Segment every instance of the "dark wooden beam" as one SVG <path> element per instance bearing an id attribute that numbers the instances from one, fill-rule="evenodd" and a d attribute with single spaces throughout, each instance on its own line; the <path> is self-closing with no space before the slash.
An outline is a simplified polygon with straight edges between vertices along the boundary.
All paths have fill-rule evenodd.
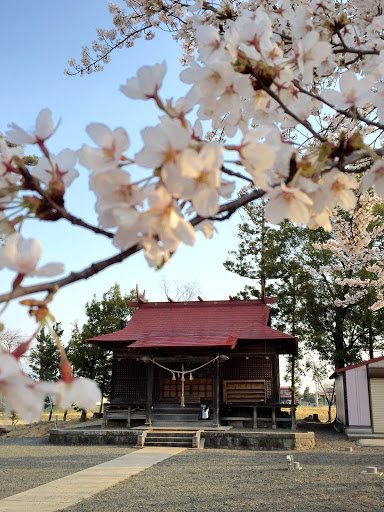
<path id="1" fill-rule="evenodd" d="M 213 386 L 214 404 L 213 403 L 214 409 L 214 426 L 220 426 L 220 381 L 219 376 L 220 368 L 220 364 L 218 360 L 216 360 L 214 364 L 215 364 L 214 380 Z"/>
<path id="2" fill-rule="evenodd" d="M 291 367 L 291 404 L 294 405 L 296 400 L 295 397 L 295 363 L 296 359 L 293 355 L 291 361 L 292 362 Z"/>
<path id="3" fill-rule="evenodd" d="M 147 427 L 152 425 L 152 406 L 153 384 L 153 363 L 150 361 L 148 364 L 147 385 L 147 395 L 146 416 L 146 423 Z"/>

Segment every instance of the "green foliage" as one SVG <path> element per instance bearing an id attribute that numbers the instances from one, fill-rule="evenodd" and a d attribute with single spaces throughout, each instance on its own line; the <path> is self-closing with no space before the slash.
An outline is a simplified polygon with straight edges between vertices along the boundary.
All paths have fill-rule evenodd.
<path id="1" fill-rule="evenodd" d="M 28 166 L 36 166 L 39 161 L 39 159 L 37 155 L 26 155 L 28 156 L 24 156 L 23 159 L 24 163 Z"/>
<path id="2" fill-rule="evenodd" d="M 309 386 L 306 386 L 303 392 L 303 399 L 307 401 L 309 401 L 311 394 Z"/>
<path id="3" fill-rule="evenodd" d="M 136 300 L 136 293 L 133 289 L 128 295 L 121 295 L 120 286 L 116 283 L 108 292 L 104 293 L 102 299 L 98 301 L 95 295 L 91 302 L 87 302 L 85 306 L 87 318 L 87 322 L 80 328 L 77 322 L 75 323 L 67 349 L 67 355 L 76 376 L 88 377 L 95 380 L 98 384 L 103 394 L 109 394 L 112 366 L 112 357 L 111 352 L 103 349 L 95 345 L 86 343 L 87 339 L 110 333 L 124 328 L 135 309 L 129 306 L 127 302 L 132 300 Z"/>
<path id="4" fill-rule="evenodd" d="M 33 376 L 39 380 L 52 381 L 56 381 L 60 376 L 60 353 L 54 338 L 43 327 L 40 331 L 36 338 L 37 345 L 31 352 L 29 356 L 29 365 L 33 373 Z M 63 330 L 60 323 L 57 323 L 52 327 L 59 338 L 63 335 Z"/>

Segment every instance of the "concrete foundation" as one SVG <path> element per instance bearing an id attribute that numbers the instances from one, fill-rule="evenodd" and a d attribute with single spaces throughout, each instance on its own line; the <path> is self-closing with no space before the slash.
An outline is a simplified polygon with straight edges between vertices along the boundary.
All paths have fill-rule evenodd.
<path id="1" fill-rule="evenodd" d="M 243 432 L 227 431 L 201 430 L 200 435 L 204 448 L 237 449 L 264 450 L 307 450 L 315 447 L 315 437 L 313 432 L 306 432 L 302 433 L 292 432 Z M 77 429 L 60 429 L 50 431 L 49 441 L 54 444 L 90 444 L 95 445 L 102 444 L 127 445 L 136 446 L 138 442 L 138 437 L 142 435 L 143 431 L 139 430 L 119 429 Z"/>

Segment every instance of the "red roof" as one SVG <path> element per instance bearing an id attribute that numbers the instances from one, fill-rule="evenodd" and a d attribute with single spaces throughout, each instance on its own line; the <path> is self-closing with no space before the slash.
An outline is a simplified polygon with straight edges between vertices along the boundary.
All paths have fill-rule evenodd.
<path id="1" fill-rule="evenodd" d="M 362 366 L 365 366 L 372 363 L 379 361 L 384 360 L 384 356 L 380 356 L 375 358 L 352 365 L 347 366 L 343 368 L 338 369 L 328 378 L 334 378 L 339 374 L 348 370 Z"/>
<path id="2" fill-rule="evenodd" d="M 142 338 L 128 346 L 128 348 L 145 348 L 178 347 L 207 347 L 226 346 L 232 348 L 236 346 L 237 338 L 230 336 L 229 337 L 223 336 L 203 336 L 182 336 L 184 337 L 176 336 L 162 337 L 148 336 Z"/>
<path id="3" fill-rule="evenodd" d="M 151 303 L 147 302 L 131 303 L 129 305 L 138 307 L 125 329 L 86 340 L 92 342 L 111 345 L 115 342 L 136 342 L 129 346 L 133 348 L 156 347 L 203 347 L 224 346 L 233 347 L 238 339 L 287 341 L 289 348 L 288 353 L 297 352 L 297 338 L 271 328 L 267 326 L 270 309 L 262 300 L 255 300 L 241 301 L 224 301 L 168 302 L 162 303 Z"/>

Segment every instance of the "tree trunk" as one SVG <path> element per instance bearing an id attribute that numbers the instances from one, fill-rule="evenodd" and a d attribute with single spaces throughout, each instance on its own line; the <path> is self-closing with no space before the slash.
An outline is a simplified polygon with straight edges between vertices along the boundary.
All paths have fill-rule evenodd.
<path id="1" fill-rule="evenodd" d="M 63 417 L 63 421 L 65 422 L 67 418 L 67 411 L 68 413 L 67 409 L 64 413 Z"/>
<path id="2" fill-rule="evenodd" d="M 87 411 L 84 409 L 81 410 L 81 415 L 80 422 L 86 422 L 87 418 L 86 417 Z"/>
<path id="3" fill-rule="evenodd" d="M 372 325 L 370 322 L 369 329 L 369 359 L 373 359 L 374 357 L 374 339 Z"/>
<path id="4" fill-rule="evenodd" d="M 335 353 L 334 357 L 335 369 L 343 368 L 346 364 L 345 355 L 344 328 L 344 322 L 347 310 L 344 308 L 335 308 L 335 329 L 333 333 L 334 344 L 335 348 Z"/>
<path id="5" fill-rule="evenodd" d="M 331 417 L 331 409 L 334 402 L 335 390 L 335 380 L 333 384 L 333 385 L 331 398 L 327 397 L 328 403 L 328 421 L 330 424 L 332 420 Z"/>
<path id="6" fill-rule="evenodd" d="M 101 399 L 99 411 L 100 415 L 102 413 L 103 405 L 104 388 L 104 385 L 101 390 Z"/>

